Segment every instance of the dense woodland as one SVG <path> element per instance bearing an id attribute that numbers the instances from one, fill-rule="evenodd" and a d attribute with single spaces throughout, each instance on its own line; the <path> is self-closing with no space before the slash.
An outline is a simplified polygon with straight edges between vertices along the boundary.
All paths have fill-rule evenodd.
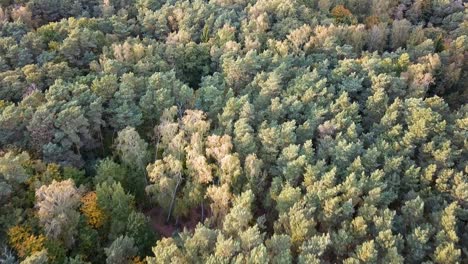
<path id="1" fill-rule="evenodd" d="M 132 264 L 179 263 L 468 263 L 468 5 L 458 0 L 61 0 L 0 0 L 0 263 Z"/>

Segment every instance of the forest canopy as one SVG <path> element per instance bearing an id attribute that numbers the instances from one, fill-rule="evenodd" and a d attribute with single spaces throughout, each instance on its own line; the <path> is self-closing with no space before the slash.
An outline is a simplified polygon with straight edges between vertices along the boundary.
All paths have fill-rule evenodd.
<path id="1" fill-rule="evenodd" d="M 0 263 L 132 264 L 181 263 L 467 263 L 468 254 L 468 5 L 461 0 L 0 0 Z"/>

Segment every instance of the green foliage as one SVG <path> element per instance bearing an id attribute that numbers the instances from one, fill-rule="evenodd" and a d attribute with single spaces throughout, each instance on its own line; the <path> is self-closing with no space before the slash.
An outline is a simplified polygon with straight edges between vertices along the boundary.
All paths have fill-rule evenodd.
<path id="1" fill-rule="evenodd" d="M 0 176 L 1 174 L 0 183 L 0 204 L 3 204 L 7 199 L 15 191 L 18 189 L 20 184 L 25 182 L 29 177 L 29 176 L 25 168 L 30 159 L 29 155 L 25 152 L 18 154 L 13 153 L 15 152 L 6 152 L 0 159 Z"/>
<path id="2" fill-rule="evenodd" d="M 0 0 L 0 245 L 5 246 L 0 262 L 12 263 L 236 263 L 463 263 L 468 257 L 467 211 L 468 187 L 467 172 L 468 102 L 466 56 L 468 49 L 466 6 L 463 1 L 315 0 L 214 0 L 210 1 L 108 0 Z"/>
<path id="3" fill-rule="evenodd" d="M 94 178 L 94 181 L 96 185 L 106 182 L 109 184 L 116 182 L 124 183 L 126 179 L 127 169 L 109 158 L 107 158 L 100 161 L 99 162 L 96 168 L 96 174 Z"/>
<path id="4" fill-rule="evenodd" d="M 137 247 L 140 254 L 146 255 L 151 252 L 151 248 L 154 244 L 156 240 L 156 236 L 155 235 L 150 228 L 149 220 L 143 213 L 133 211 L 128 217 L 127 221 L 126 232 L 127 236 L 133 238 L 135 243 L 135 247 Z"/>
<path id="5" fill-rule="evenodd" d="M 105 252 L 107 256 L 106 263 L 110 264 L 115 263 L 131 263 L 131 259 L 135 254 L 137 250 L 135 248 L 133 239 L 125 236 L 121 236 L 114 240 L 109 247 L 105 248 Z"/>
<path id="6" fill-rule="evenodd" d="M 126 227 L 127 223 L 127 219 L 133 210 L 134 206 L 134 197 L 131 195 L 126 193 L 119 182 L 110 184 L 106 182 L 101 183 L 96 186 L 97 202 L 99 207 L 109 216 L 109 220 L 107 224 L 108 236 L 110 240 L 116 239 L 118 235 L 123 233 Z"/>

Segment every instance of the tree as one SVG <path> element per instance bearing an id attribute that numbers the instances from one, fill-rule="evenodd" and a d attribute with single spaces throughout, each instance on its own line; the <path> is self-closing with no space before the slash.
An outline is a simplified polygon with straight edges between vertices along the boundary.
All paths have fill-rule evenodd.
<path id="1" fill-rule="evenodd" d="M 253 217 L 251 210 L 252 203 L 254 198 L 253 194 L 250 190 L 245 192 L 244 192 L 235 198 L 232 208 L 226 216 L 224 220 L 223 226 L 223 230 L 228 234 L 235 234 L 248 228 L 249 224 Z"/>
<path id="2" fill-rule="evenodd" d="M 380 24 L 372 26 L 368 35 L 368 39 L 367 44 L 370 51 L 382 51 L 386 48 L 387 38 L 387 28 L 386 24 L 382 23 L 380 23 Z"/>
<path id="3" fill-rule="evenodd" d="M 110 264 L 115 263 L 122 263 L 127 264 L 132 263 L 131 259 L 136 255 L 137 251 L 136 247 L 134 245 L 134 240 L 126 236 L 120 236 L 112 242 L 112 243 L 109 247 L 105 248 L 105 252 L 107 257 L 106 263 Z"/>
<path id="4" fill-rule="evenodd" d="M 174 71 L 169 71 L 171 72 L 163 73 L 159 72 L 154 74 L 149 78 L 146 92 L 140 100 L 140 106 L 144 113 L 145 118 L 153 123 L 161 117 L 163 110 L 172 106 L 176 105 L 182 113 L 190 103 L 193 96 L 193 91 L 186 85 L 176 78 L 176 75 Z"/>
<path id="5" fill-rule="evenodd" d="M 84 170 L 80 170 L 76 168 L 69 166 L 65 166 L 64 168 L 63 166 L 63 171 L 62 175 L 63 179 L 72 179 L 78 187 L 79 186 L 85 184 L 86 184 L 88 179 L 87 178 Z"/>
<path id="6" fill-rule="evenodd" d="M 450 243 L 446 243 L 448 244 L 439 245 L 436 249 L 435 254 L 434 252 L 435 257 L 435 261 L 438 263 L 453 263 L 457 261 L 460 257 L 461 253 L 460 254 L 460 250 L 455 248 L 454 244 Z"/>
<path id="7" fill-rule="evenodd" d="M 432 229 L 430 225 L 422 225 L 424 226 L 419 226 L 414 229 L 408 236 L 407 241 L 408 246 L 409 246 L 412 253 L 410 257 L 411 261 L 421 261 L 427 253 L 427 251 L 431 248 L 428 243 L 431 236 L 431 229 Z"/>
<path id="8" fill-rule="evenodd" d="M 58 113 L 54 124 L 61 132 L 59 137 L 55 136 L 54 139 L 55 142 L 60 142 L 61 145 L 65 147 L 73 147 L 79 155 L 80 153 L 80 148 L 84 145 L 83 141 L 90 138 L 89 123 L 87 119 L 84 115 L 82 108 L 78 106 L 72 106 Z"/>
<path id="9" fill-rule="evenodd" d="M 240 245 L 239 241 L 236 240 L 231 237 L 226 237 L 221 232 L 219 235 L 218 233 L 217 241 L 215 249 L 215 257 L 219 260 L 229 261 L 231 259 L 236 255 L 240 253 Z"/>
<path id="10" fill-rule="evenodd" d="M 231 200 L 232 195 L 229 191 L 229 184 L 224 184 L 220 186 L 212 185 L 206 190 L 206 195 L 212 202 L 210 205 L 212 216 L 213 221 L 219 226 L 225 216 L 228 212 L 229 208 L 229 204 Z"/>
<path id="11" fill-rule="evenodd" d="M 280 128 L 276 125 L 269 127 L 266 122 L 261 124 L 259 129 L 258 136 L 261 143 L 261 159 L 267 162 L 272 162 L 276 160 L 276 156 L 279 151 L 278 149 L 280 144 L 280 140 L 278 140 L 280 132 Z"/>
<path id="12" fill-rule="evenodd" d="M 148 151 L 147 153 L 148 144 L 141 138 L 136 130 L 132 127 L 127 127 L 119 132 L 115 143 L 117 152 L 123 164 L 124 164 L 129 168 L 128 173 L 129 178 L 125 182 L 132 192 L 139 198 L 141 198 L 142 192 L 146 185 L 148 185 L 145 168 L 148 158 Z"/>
<path id="13" fill-rule="evenodd" d="M 379 17 L 380 20 L 384 22 L 388 21 L 390 14 L 390 10 L 392 10 L 392 1 L 384 0 L 385 1 L 372 0 L 371 3 L 371 15 Z"/>
<path id="14" fill-rule="evenodd" d="M 222 76 L 220 73 L 215 73 L 211 76 L 204 76 L 201 82 L 200 87 L 197 91 L 197 98 L 195 102 L 195 106 L 199 109 L 203 110 L 208 115 L 209 119 L 215 121 L 218 115 L 221 111 L 227 100 L 232 94 L 232 90 L 226 92 L 226 85 Z"/>
<path id="15" fill-rule="evenodd" d="M 406 45 L 407 40 L 408 40 L 412 24 L 407 20 L 405 19 L 401 20 L 395 20 L 393 21 L 391 37 L 391 44 L 393 49 L 396 49 L 400 47 L 405 47 Z"/>
<path id="16" fill-rule="evenodd" d="M 350 24 L 352 23 L 354 18 L 353 17 L 352 13 L 346 8 L 342 5 L 336 5 L 331 11 L 331 13 L 337 23 L 341 23 Z"/>
<path id="17" fill-rule="evenodd" d="M 187 169 L 189 170 L 189 174 L 194 178 L 194 180 L 200 184 L 206 184 L 211 182 L 213 178 L 212 171 L 212 169 L 207 162 L 205 156 L 198 154 L 195 150 L 191 149 L 187 151 Z"/>
<path id="18" fill-rule="evenodd" d="M 88 264 L 91 262 L 84 261 L 82 256 L 78 255 L 74 257 L 73 258 L 69 257 L 66 262 L 66 264 Z"/>
<path id="19" fill-rule="evenodd" d="M 128 217 L 127 221 L 126 232 L 126 236 L 132 238 L 135 242 L 135 247 L 138 248 L 138 252 L 142 253 L 147 254 L 151 252 L 151 247 L 155 244 L 156 238 L 153 232 L 150 227 L 149 218 L 142 213 L 133 211 Z"/>
<path id="20" fill-rule="evenodd" d="M 26 163 L 29 162 L 30 158 L 26 151 L 19 154 L 15 154 L 14 152 L 6 152 L 0 159 L 0 200 L 1 204 L 7 201 L 8 197 L 18 190 L 20 184 L 24 183 L 30 176 L 25 168 Z"/>
<path id="21" fill-rule="evenodd" d="M 266 241 L 265 244 L 267 248 L 269 253 L 270 259 L 273 263 L 287 263 L 292 261 L 292 257 L 290 247 L 291 249 L 291 241 L 289 236 L 284 234 L 274 234 L 271 238 Z"/>
<path id="22" fill-rule="evenodd" d="M 120 183 L 115 183 L 109 184 L 105 182 L 96 186 L 97 206 L 103 210 L 109 221 L 106 222 L 106 230 L 109 230 L 108 235 L 109 239 L 113 240 L 120 236 L 120 235 L 124 233 L 126 226 L 128 217 L 134 209 L 134 198 L 132 195 L 125 193 L 125 192 Z"/>
<path id="23" fill-rule="evenodd" d="M 306 155 L 300 155 L 300 147 L 297 145 L 290 145 L 287 147 L 283 148 L 282 152 L 279 157 L 277 161 L 278 167 L 279 167 L 284 178 L 289 182 L 294 185 L 295 185 L 299 182 L 300 178 L 299 178 L 305 168 L 306 162 Z"/>
<path id="24" fill-rule="evenodd" d="M 231 137 L 228 135 L 219 136 L 217 135 L 211 135 L 207 137 L 206 142 L 206 155 L 213 158 L 219 163 L 220 163 L 222 159 L 232 152 L 233 145 L 231 141 Z"/>
<path id="25" fill-rule="evenodd" d="M 266 173 L 263 171 L 264 165 L 263 161 L 261 159 L 257 158 L 256 154 L 250 154 L 245 158 L 244 169 L 247 180 L 247 188 L 253 191 L 256 196 L 261 195 L 265 187 L 266 181 Z"/>
<path id="26" fill-rule="evenodd" d="M 226 184 L 231 187 L 236 194 L 240 191 L 242 186 L 244 183 L 242 177 L 241 179 L 242 173 L 241 166 L 239 157 L 237 155 L 233 155 L 229 154 L 222 159 L 220 163 L 220 180 L 221 184 Z"/>
<path id="27" fill-rule="evenodd" d="M 21 226 L 16 226 L 9 228 L 7 234 L 9 243 L 16 252 L 20 258 L 24 258 L 40 251 L 44 250 L 45 237 L 42 235 L 35 236 L 37 235 L 32 234 L 30 228 Z"/>
<path id="28" fill-rule="evenodd" d="M 254 110 L 252 104 L 246 103 L 242 108 L 238 121 L 234 125 L 234 145 L 237 151 L 244 159 L 248 154 L 256 152 L 256 144 L 254 138 L 254 131 L 250 124 L 253 120 L 252 121 L 254 114 Z"/>
<path id="29" fill-rule="evenodd" d="M 303 242 L 307 240 L 311 235 L 314 231 L 316 223 L 315 217 L 313 217 L 314 208 L 310 208 L 306 206 L 304 201 L 299 201 L 290 208 L 288 213 L 281 216 L 275 226 L 277 229 L 283 228 L 290 237 L 293 248 L 298 248 Z M 324 220 L 323 223 L 327 223 Z"/>
<path id="30" fill-rule="evenodd" d="M 93 180 L 96 185 L 106 182 L 109 184 L 111 184 L 115 182 L 126 183 L 127 170 L 126 167 L 119 164 L 115 162 L 110 158 L 106 158 L 98 162 L 96 169 L 96 174 Z"/>
<path id="31" fill-rule="evenodd" d="M 27 123 L 27 115 L 25 115 L 25 110 L 18 106 L 16 106 L 12 103 L 7 103 L 2 100 L 2 110 L 0 116 L 0 125 L 2 126 L 2 130 L 0 130 L 0 142 L 2 145 L 6 145 L 13 141 L 17 145 L 23 145 L 21 138 L 25 136 L 24 132 L 24 128 Z"/>
<path id="32" fill-rule="evenodd" d="M 361 261 L 369 263 L 373 263 L 377 261 L 377 251 L 375 248 L 375 244 L 373 240 L 371 240 L 365 242 L 359 246 L 358 247 L 356 251 L 356 257 Z"/>
<path id="33" fill-rule="evenodd" d="M 331 245 L 331 241 L 329 233 L 320 236 L 318 235 L 313 236 L 308 240 L 301 246 L 301 254 L 299 257 L 299 263 L 310 263 L 320 261 L 320 257 L 324 254 L 325 250 Z"/>
<path id="34" fill-rule="evenodd" d="M 2 261 L 2 263 L 9 264 L 13 264 L 17 263 L 16 257 L 12 251 L 6 246 L 4 246 L 3 251 L 0 256 L 0 261 Z"/>
<path id="35" fill-rule="evenodd" d="M 104 34 L 100 31 L 96 30 L 92 30 L 89 28 L 81 28 L 77 27 L 70 30 L 70 32 L 60 45 L 59 50 L 60 54 L 72 65 L 81 66 L 87 65 L 97 57 L 97 54 L 105 42 Z"/>
<path id="36" fill-rule="evenodd" d="M 53 131 L 54 127 L 53 122 L 54 122 L 53 115 L 46 107 L 40 107 L 34 113 L 30 122 L 27 127 L 28 131 L 30 132 L 31 138 L 31 143 L 35 151 L 42 154 L 42 149 L 44 145 L 51 142 L 53 138 Z"/>
<path id="37" fill-rule="evenodd" d="M 179 133 L 179 123 L 174 120 L 177 114 L 177 107 L 174 106 L 165 110 L 161 118 L 160 123 L 155 129 L 155 133 L 157 138 L 156 146 L 156 158 L 160 148 L 164 148 L 164 155 L 171 155 L 179 158 L 183 157 L 185 145 L 187 144 L 185 137 L 183 133 Z"/>
<path id="38" fill-rule="evenodd" d="M 193 235 L 189 234 L 182 234 L 187 236 L 183 236 L 184 242 L 184 248 L 186 252 L 188 257 L 193 261 L 202 261 L 206 259 L 209 255 L 213 253 L 213 249 L 215 248 L 217 233 L 216 231 L 206 227 L 201 224 L 198 224 L 194 231 Z"/>
<path id="39" fill-rule="evenodd" d="M 51 184 L 40 187 L 36 192 L 36 206 L 38 209 L 38 215 L 40 223 L 44 228 L 45 233 L 48 238 L 61 241 L 66 247 L 70 248 L 74 244 L 77 232 L 76 226 L 77 227 L 80 215 L 77 209 L 80 204 L 81 194 L 79 190 L 75 186 L 72 180 L 68 179 L 60 182 L 53 180 Z"/>
<path id="40" fill-rule="evenodd" d="M 116 149 L 123 163 L 130 167 L 134 166 L 138 169 L 142 169 L 146 166 L 147 153 L 147 149 L 148 145 L 139 135 L 135 128 L 126 126 L 127 127 L 119 132 L 116 141 Z"/>
<path id="41" fill-rule="evenodd" d="M 0 0 L 0 247 L 8 246 L 0 258 L 4 262 L 96 263 L 168 263 L 457 263 L 466 260 L 468 183 L 467 179 L 468 97 L 466 4 L 461 0 L 208 0 Z M 161 233 L 172 237 L 160 239 L 151 228 Z"/>
<path id="42" fill-rule="evenodd" d="M 84 214 L 87 219 L 88 224 L 94 227 L 95 228 L 100 228 L 106 221 L 106 216 L 102 209 L 98 207 L 97 201 L 97 197 L 96 192 L 89 192 L 81 198 L 82 205 L 80 210 Z"/>
<path id="43" fill-rule="evenodd" d="M 173 261 L 182 263 L 187 261 L 183 253 L 177 246 L 173 238 L 163 238 L 157 242 L 155 247 L 152 248 L 153 254 L 157 257 L 147 257 L 145 261 L 149 264 L 161 264 Z"/>
<path id="44" fill-rule="evenodd" d="M 157 160 L 154 164 L 149 164 L 147 168 L 148 174 L 151 184 L 146 187 L 146 192 L 153 197 L 154 197 L 157 202 L 167 213 L 167 222 L 170 219 L 179 188 L 183 180 L 182 169 L 182 163 L 171 155 L 167 155 L 163 160 Z"/>
<path id="45" fill-rule="evenodd" d="M 427 15 L 426 12 L 429 12 L 430 6 L 430 2 L 426 0 L 418 0 L 413 2 L 408 12 L 407 16 L 411 18 L 412 21 L 417 21 L 423 17 L 423 16 Z"/>
<path id="46" fill-rule="evenodd" d="M 44 161 L 52 163 L 58 163 L 67 166 L 83 167 L 84 163 L 81 156 L 68 148 L 59 144 L 53 143 L 49 143 L 44 145 L 42 150 L 43 158 L 44 156 Z"/>
<path id="47" fill-rule="evenodd" d="M 106 101 L 111 99 L 119 87 L 118 84 L 118 80 L 116 75 L 104 75 L 104 76 L 94 79 L 92 83 L 91 88 L 95 94 L 96 93 L 99 96 L 105 99 Z"/>
<path id="48" fill-rule="evenodd" d="M 459 261 L 461 254 L 461 250 L 456 248 L 456 244 L 459 240 L 456 231 L 457 218 L 456 217 L 456 210 L 459 208 L 457 203 L 454 202 L 444 209 L 441 215 L 440 224 L 442 225 L 441 229 L 436 236 L 437 244 L 438 244 L 434 253 L 434 260 L 438 263 L 455 263 Z"/>
<path id="49" fill-rule="evenodd" d="M 36 252 L 29 256 L 20 263 L 27 264 L 44 264 L 48 263 L 49 260 L 48 255 L 46 250 L 41 250 L 43 251 Z"/>
<path id="50" fill-rule="evenodd" d="M 191 41 L 185 45 L 181 44 L 176 46 L 176 52 L 181 52 L 176 57 L 175 64 L 175 68 L 179 79 L 189 84 L 190 87 L 198 87 L 202 76 L 204 76 L 208 74 L 210 70 L 210 64 L 211 58 L 209 54 L 209 47 L 206 43 L 201 43 L 197 44 Z"/>
<path id="51" fill-rule="evenodd" d="M 143 123 L 143 115 L 140 108 L 138 107 L 135 99 L 136 95 L 134 90 L 127 86 L 121 85 L 119 89 L 109 103 L 109 107 L 107 110 L 110 116 L 108 123 L 116 130 L 121 130 L 128 126 L 129 127 L 137 127 Z"/>
<path id="52" fill-rule="evenodd" d="M 301 195 L 300 189 L 298 188 L 294 188 L 287 183 L 282 189 L 280 193 L 276 199 L 276 204 L 277 202 L 276 208 L 279 213 L 280 214 L 287 213 L 292 206 L 300 199 Z"/>

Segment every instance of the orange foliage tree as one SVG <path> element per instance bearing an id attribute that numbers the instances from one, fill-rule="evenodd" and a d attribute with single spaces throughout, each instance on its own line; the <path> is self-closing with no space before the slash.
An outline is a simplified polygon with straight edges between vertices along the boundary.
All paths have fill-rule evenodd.
<path id="1" fill-rule="evenodd" d="M 96 192 L 90 192 L 88 193 L 82 197 L 81 202 L 82 200 L 81 212 L 86 216 L 88 224 L 94 227 L 94 228 L 98 228 L 102 226 L 105 222 L 107 217 L 106 216 L 103 210 L 98 206 L 97 201 L 97 197 Z"/>
<path id="2" fill-rule="evenodd" d="M 31 231 L 30 228 L 19 226 L 16 226 L 9 228 L 8 233 L 9 242 L 11 246 L 15 249 L 19 257 L 24 258 L 31 255 L 36 252 L 42 251 L 44 249 L 45 237 L 44 235 L 35 236 Z"/>
<path id="3" fill-rule="evenodd" d="M 331 13 L 337 23 L 344 23 L 349 24 L 353 23 L 354 19 L 353 14 L 346 8 L 342 5 L 337 5 L 332 9 Z"/>

